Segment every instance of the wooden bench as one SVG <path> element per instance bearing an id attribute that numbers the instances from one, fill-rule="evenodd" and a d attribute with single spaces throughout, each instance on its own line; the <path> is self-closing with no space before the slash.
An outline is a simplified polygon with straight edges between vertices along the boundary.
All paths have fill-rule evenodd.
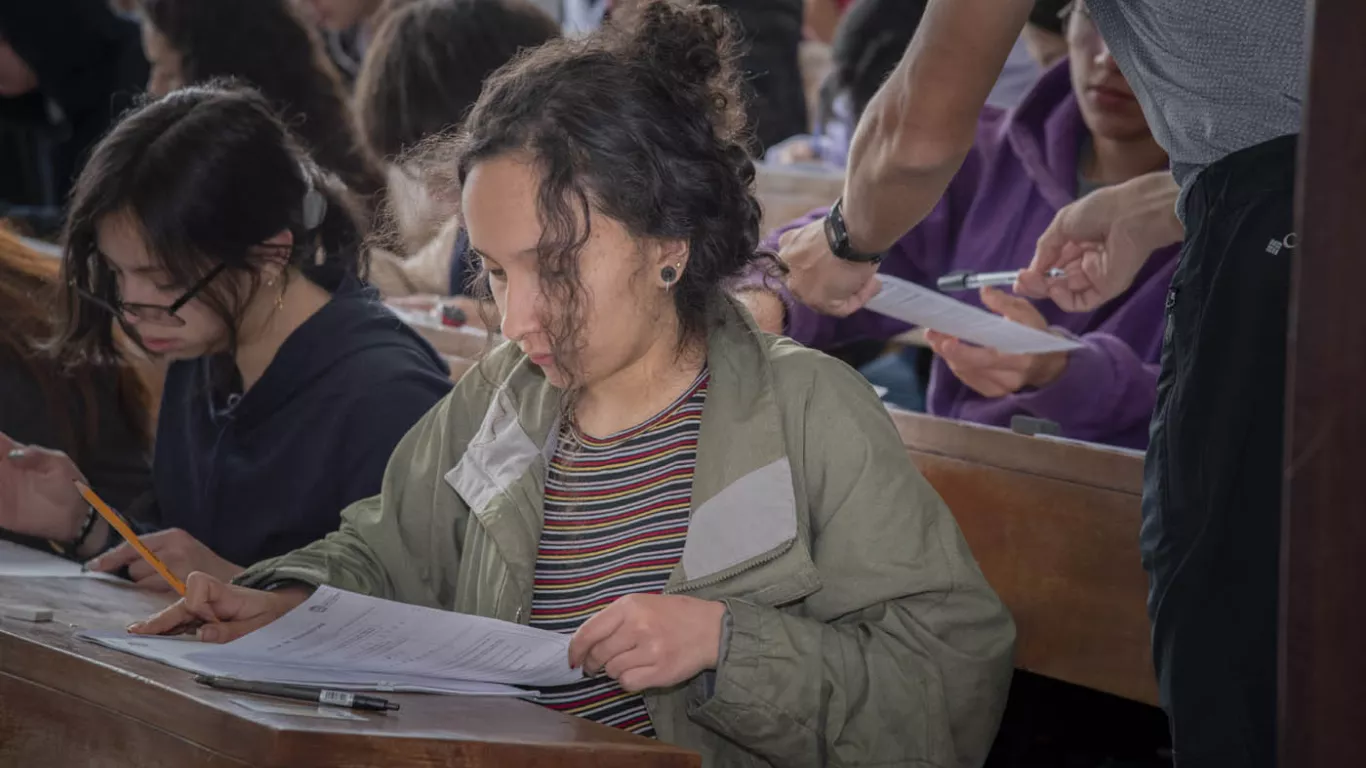
<path id="1" fill-rule="evenodd" d="M 115 630 L 164 606 L 169 600 L 124 586 L 85 579 L 0 579 L 0 593 L 7 601 L 55 608 L 55 622 L 38 625 L 0 617 L 0 766 L 132 766 L 154 768 L 269 766 L 273 768 L 446 767 L 697 768 L 701 760 L 693 753 L 514 699 L 387 694 L 402 710 L 388 714 L 354 713 L 360 720 L 320 719 L 317 710 L 292 702 L 217 691 L 194 683 L 191 674 L 78 639 L 78 629 Z M 285 708 L 289 713 L 253 711 L 236 702 L 240 699 Z"/>
<path id="2" fill-rule="evenodd" d="M 952 510 L 987 579 L 1013 613 L 1018 629 L 1016 666 L 1046 676 L 1150 704 L 1157 704 L 1146 609 L 1147 579 L 1140 562 L 1138 543 L 1142 473 L 1141 454 L 1102 446 L 1014 434 L 1010 431 L 893 410 L 893 420 L 912 459 Z"/>

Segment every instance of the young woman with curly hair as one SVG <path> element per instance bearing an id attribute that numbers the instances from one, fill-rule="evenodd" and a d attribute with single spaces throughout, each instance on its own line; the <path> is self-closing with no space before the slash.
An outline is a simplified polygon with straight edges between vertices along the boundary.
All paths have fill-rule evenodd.
<path id="1" fill-rule="evenodd" d="M 979 572 L 947 508 L 913 467 L 879 398 L 850 369 L 821 354 L 761 333 L 723 287 L 757 257 L 759 221 L 727 21 L 716 7 L 654 2 L 630 31 L 608 28 L 585 40 L 549 42 L 491 78 L 467 122 L 457 162 L 471 249 L 483 266 L 508 339 L 403 439 L 390 462 L 382 494 L 346 509 L 341 530 L 322 541 L 248 569 L 233 587 L 208 575 L 191 575 L 186 598 L 133 631 L 172 632 L 205 618 L 201 639 L 223 641 L 273 621 L 320 584 L 573 634 L 565 664 L 585 670 L 583 682 L 542 692 L 545 706 L 698 750 L 710 766 L 902 764 L 979 765 L 993 737 L 1011 673 L 1013 623 Z"/>

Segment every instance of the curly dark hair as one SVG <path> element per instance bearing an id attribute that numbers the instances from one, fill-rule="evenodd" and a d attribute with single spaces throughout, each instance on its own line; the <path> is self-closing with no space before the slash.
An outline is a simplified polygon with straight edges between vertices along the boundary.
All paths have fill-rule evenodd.
<path id="1" fill-rule="evenodd" d="M 182 291 L 197 283 L 221 264 L 227 272 L 207 285 L 198 296 L 229 328 L 229 347 L 234 347 L 242 313 L 260 284 L 260 262 L 252 257 L 253 249 L 287 229 L 295 241 L 287 260 L 308 278 L 330 290 L 348 273 L 364 277 L 366 264 L 357 212 L 346 189 L 313 161 L 259 93 L 227 82 L 181 89 L 129 113 L 95 148 L 73 188 L 65 233 L 62 281 L 65 290 L 53 348 L 66 350 L 78 361 L 109 362 L 117 359 L 110 313 L 100 305 L 119 306 L 117 277 L 99 251 L 97 233 L 100 222 L 110 216 L 130 214 L 153 257 Z M 311 189 L 326 200 L 325 213 L 317 224 L 310 222 L 304 208 Z M 100 303 L 82 299 L 81 292 L 94 296 Z M 136 330 L 124 325 L 130 336 L 137 340 Z M 245 281 L 231 279 L 239 274 L 250 277 Z"/>
<path id="2" fill-rule="evenodd" d="M 544 319 L 558 366 L 573 379 L 581 340 L 576 336 L 584 310 L 578 255 L 589 238 L 590 209 L 621 223 L 633 237 L 644 240 L 682 240 L 689 245 L 688 263 L 672 291 L 681 329 L 680 347 L 705 336 L 710 307 L 723 298 L 725 284 L 758 258 L 760 207 L 754 193 L 755 168 L 746 148 L 749 140 L 737 72 L 735 36 L 723 10 L 668 0 L 657 0 L 644 7 L 638 23 L 625 30 L 609 25 L 585 39 L 550 41 L 492 76 L 467 121 L 457 152 L 458 177 L 462 184 L 478 162 L 513 153 L 526 153 L 539 167 L 542 177 L 537 206 L 544 229 L 539 244 L 541 286 L 556 314 Z"/>
<path id="3" fill-rule="evenodd" d="M 290 0 L 143 0 L 144 16 L 181 56 L 181 66 L 187 85 L 225 78 L 243 81 L 260 92 L 303 142 L 319 165 L 336 176 L 364 202 L 368 213 L 379 207 L 386 181 L 377 164 L 362 150 L 341 82 L 315 31 L 302 20 Z"/>

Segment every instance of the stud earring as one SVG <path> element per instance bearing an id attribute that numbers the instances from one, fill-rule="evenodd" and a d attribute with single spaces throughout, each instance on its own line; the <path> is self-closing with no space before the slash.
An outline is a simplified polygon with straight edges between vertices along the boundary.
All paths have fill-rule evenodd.
<path id="1" fill-rule="evenodd" d="M 674 266 L 666 266 L 661 269 L 661 277 L 666 286 L 671 286 L 678 278 L 681 267 L 681 263 Z"/>

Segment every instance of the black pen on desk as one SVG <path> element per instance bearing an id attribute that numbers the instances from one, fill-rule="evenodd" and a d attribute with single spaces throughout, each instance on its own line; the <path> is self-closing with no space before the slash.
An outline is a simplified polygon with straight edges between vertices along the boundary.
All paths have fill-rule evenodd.
<path id="1" fill-rule="evenodd" d="M 223 677 L 200 675 L 195 678 L 196 682 L 216 689 L 273 696 L 368 711 L 397 711 L 401 706 L 382 698 L 310 686 L 246 681 Z"/>
<path id="2" fill-rule="evenodd" d="M 961 271 L 948 274 L 938 279 L 937 284 L 937 289 L 944 292 L 977 290 L 982 287 L 1010 285 L 1014 284 L 1021 270 L 996 272 L 979 272 Z M 1066 271 L 1055 268 L 1048 270 L 1046 276 L 1050 278 L 1060 278 L 1066 276 Z"/>

